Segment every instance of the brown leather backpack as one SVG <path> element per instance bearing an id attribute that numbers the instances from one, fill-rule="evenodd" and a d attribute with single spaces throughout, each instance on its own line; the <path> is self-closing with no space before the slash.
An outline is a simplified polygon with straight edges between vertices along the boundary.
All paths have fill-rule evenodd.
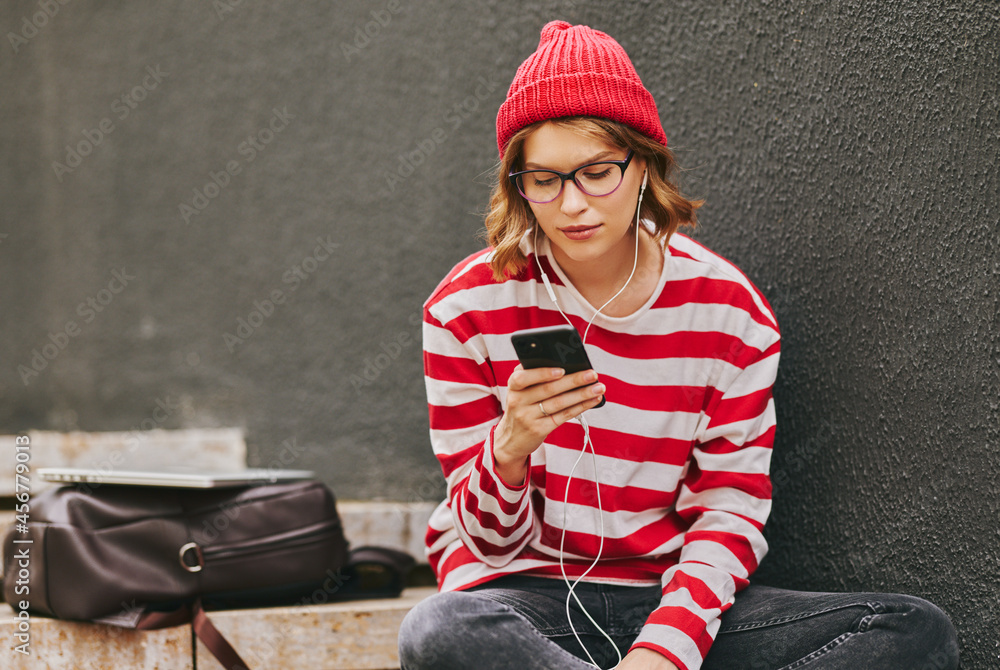
<path id="1" fill-rule="evenodd" d="M 228 489 L 209 490 L 103 485 L 95 489 L 70 485 L 48 491 L 30 501 L 28 524 L 16 523 L 4 541 L 4 597 L 14 609 L 66 619 L 98 621 L 124 627 L 150 629 L 192 622 L 196 633 L 227 669 L 247 668 L 205 615 L 204 608 L 243 607 L 318 602 L 331 600 L 399 594 L 414 560 L 402 552 L 367 546 L 349 553 L 332 492 L 321 482 L 311 480 Z"/>

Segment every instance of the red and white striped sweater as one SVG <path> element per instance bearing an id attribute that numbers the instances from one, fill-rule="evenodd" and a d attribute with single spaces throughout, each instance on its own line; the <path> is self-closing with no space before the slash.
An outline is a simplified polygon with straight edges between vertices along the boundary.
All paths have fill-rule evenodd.
<path id="1" fill-rule="evenodd" d="M 779 330 L 765 298 L 734 265 L 687 237 L 676 233 L 669 241 L 658 286 L 645 306 L 624 318 L 596 317 L 585 346 L 606 390 L 607 405 L 586 413 L 596 454 L 605 539 L 600 563 L 585 577 L 589 581 L 638 585 L 662 584 L 663 598 L 633 645 L 657 650 L 685 670 L 699 668 L 718 630 L 720 618 L 768 550 L 761 532 L 771 507 L 769 465 L 775 427 L 772 393 L 779 357 Z M 508 377 L 518 363 L 509 335 L 518 330 L 566 323 L 545 291 L 534 260 L 530 235 L 520 243 L 530 261 L 517 276 L 499 283 L 492 278 L 488 248 L 459 263 L 431 295 L 424 307 L 423 347 L 432 444 L 447 481 L 447 498 L 430 518 L 426 550 L 442 591 L 460 590 L 510 573 L 560 577 L 559 553 L 567 480 L 585 442 L 581 424 L 571 421 L 554 430 L 530 459 L 530 475 L 521 487 L 508 487 L 494 470 L 491 437 L 505 407 Z M 598 553 L 600 535 L 593 462 L 588 453 L 573 472 L 566 509 L 565 568 L 571 578 L 584 572 Z M 561 307 L 582 335 L 594 312 L 547 253 L 548 242 L 541 240 L 539 258 L 553 284 Z"/>

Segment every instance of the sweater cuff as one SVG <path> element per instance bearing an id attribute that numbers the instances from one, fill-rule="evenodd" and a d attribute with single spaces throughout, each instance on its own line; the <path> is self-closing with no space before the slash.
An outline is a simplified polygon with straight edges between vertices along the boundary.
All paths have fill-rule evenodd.
<path id="1" fill-rule="evenodd" d="M 704 609 L 694 602 L 681 596 L 688 593 L 687 588 L 665 594 L 659 607 L 650 614 L 645 625 L 633 643 L 633 647 L 644 647 L 649 648 L 667 657 L 679 667 L 688 670 L 698 670 L 706 657 L 721 623 L 719 618 L 720 612 L 717 608 Z"/>
<path id="2" fill-rule="evenodd" d="M 494 434 L 497 426 L 495 424 L 491 429 L 483 455 L 483 471 L 493 479 L 498 490 L 505 500 L 509 502 L 516 502 L 520 499 L 527 488 L 530 478 L 530 456 L 525 458 L 526 471 L 524 481 L 519 485 L 511 485 L 504 481 L 497 471 L 497 465 L 493 454 L 494 442 Z"/>
<path id="3" fill-rule="evenodd" d="M 701 664 L 700 663 L 694 667 L 687 665 L 676 655 L 664 648 L 654 643 L 648 642 L 637 642 L 628 650 L 631 651 L 637 648 L 643 648 L 651 650 L 658 653 L 666 658 L 673 663 L 680 670 L 699 670 Z"/>

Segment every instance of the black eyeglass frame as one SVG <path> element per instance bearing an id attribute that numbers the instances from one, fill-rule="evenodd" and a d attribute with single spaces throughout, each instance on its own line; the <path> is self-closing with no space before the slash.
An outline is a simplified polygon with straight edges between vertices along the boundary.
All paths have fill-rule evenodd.
<path id="1" fill-rule="evenodd" d="M 536 169 L 526 170 L 509 174 L 508 178 L 518 191 L 520 195 L 530 202 L 537 204 L 548 204 L 559 198 L 564 188 L 566 181 L 572 179 L 579 190 L 590 197 L 603 197 L 613 194 L 623 183 L 626 170 L 634 156 L 634 152 L 630 149 L 625 159 L 621 160 L 606 160 L 598 161 L 581 166 L 568 173 L 564 173 L 550 169 Z M 589 193 L 575 177 L 578 172 L 587 168 L 604 164 L 613 164 L 619 167 L 621 173 L 618 185 L 608 193 L 597 195 Z M 560 188 L 553 198 L 543 201 L 533 200 L 526 195 L 522 187 L 521 177 L 525 174 L 543 172 L 553 174 L 560 178 Z"/>

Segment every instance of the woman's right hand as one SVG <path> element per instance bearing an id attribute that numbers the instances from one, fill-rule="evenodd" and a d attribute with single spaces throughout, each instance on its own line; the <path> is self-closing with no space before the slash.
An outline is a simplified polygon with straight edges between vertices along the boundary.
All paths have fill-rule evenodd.
<path id="1" fill-rule="evenodd" d="M 528 472 L 528 458 L 554 429 L 597 405 L 606 390 L 605 386 L 597 381 L 597 374 L 591 369 L 568 375 L 560 368 L 542 368 L 526 370 L 519 364 L 510 377 L 508 383 L 507 408 L 494 433 L 493 454 L 498 473 L 505 483 L 512 486 L 522 485 Z"/>

